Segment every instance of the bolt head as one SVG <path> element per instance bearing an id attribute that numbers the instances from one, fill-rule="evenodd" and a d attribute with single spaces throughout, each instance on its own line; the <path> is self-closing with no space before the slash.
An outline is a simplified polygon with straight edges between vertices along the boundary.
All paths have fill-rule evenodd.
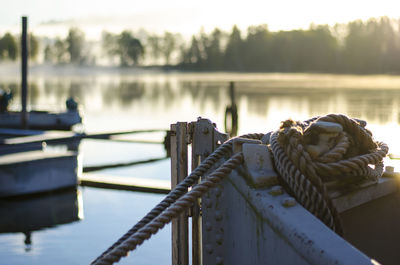
<path id="1" fill-rule="evenodd" d="M 385 172 L 389 173 L 393 173 L 394 171 L 394 167 L 392 166 L 386 166 L 385 168 Z"/>
<path id="2" fill-rule="evenodd" d="M 215 212 L 215 218 L 217 221 L 221 221 L 223 218 L 221 211 L 220 212 L 219 210 Z"/>
<path id="3" fill-rule="evenodd" d="M 285 198 L 282 202 L 282 205 L 287 208 L 295 206 L 297 204 L 296 200 L 292 197 L 287 197 L 289 198 Z"/>
<path id="4" fill-rule="evenodd" d="M 273 196 L 278 196 L 284 194 L 284 191 L 282 186 L 276 185 L 277 186 L 273 186 L 268 193 Z"/>
<path id="5" fill-rule="evenodd" d="M 212 244 L 206 244 L 206 246 L 205 247 L 208 254 L 212 254 L 213 252 L 213 248 Z"/>
<path id="6" fill-rule="evenodd" d="M 223 238 L 222 234 L 217 234 L 216 236 L 216 240 L 217 244 L 222 245 L 223 239 Z"/>

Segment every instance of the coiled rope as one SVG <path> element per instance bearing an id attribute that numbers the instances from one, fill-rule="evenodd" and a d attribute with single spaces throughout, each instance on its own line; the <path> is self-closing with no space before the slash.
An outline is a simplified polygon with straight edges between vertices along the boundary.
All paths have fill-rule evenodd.
<path id="1" fill-rule="evenodd" d="M 108 265 L 119 261 L 122 256 L 126 256 L 128 252 L 134 249 L 165 225 L 164 221 L 170 222 L 172 219 L 172 214 L 178 214 L 186 208 L 178 208 L 185 204 L 188 207 L 193 203 L 187 202 L 193 198 L 188 196 L 196 196 L 200 197 L 204 192 L 217 183 L 225 176 L 236 166 L 242 163 L 242 155 L 234 156 L 218 169 L 211 174 L 203 181 L 199 184 L 195 185 L 189 193 L 186 193 L 188 189 L 220 159 L 225 155 L 232 151 L 233 138 L 223 144 L 209 156 L 187 177 L 181 182 L 154 208 L 116 242 L 91 263 L 98 265 Z M 248 134 L 240 136 L 241 138 L 256 139 L 260 139 L 265 134 Z M 178 200 L 181 196 L 183 200 Z M 182 197 L 183 193 L 186 196 Z"/>
<path id="2" fill-rule="evenodd" d="M 338 114 L 331 114 L 326 116 L 313 118 L 303 122 L 295 122 L 290 120 L 283 122 L 279 131 L 272 133 L 269 141 L 274 160 L 275 167 L 283 181 L 301 204 L 333 230 L 340 234 L 342 230 L 338 213 L 327 193 L 326 182 L 339 179 L 349 181 L 359 180 L 361 178 L 376 180 L 382 175 L 383 167 L 382 159 L 389 152 L 386 144 L 373 141 L 371 132 L 364 128 L 367 123 Z M 129 252 L 148 239 L 187 208 L 191 206 L 195 200 L 223 179 L 235 168 L 243 162 L 243 153 L 238 153 L 233 156 L 221 166 L 203 179 L 201 183 L 194 186 L 198 179 L 202 176 L 225 155 L 231 151 L 234 138 L 223 144 L 173 190 L 141 220 L 108 249 L 91 263 L 98 265 L 108 265 L 118 261 Z M 335 146 L 320 156 L 312 158 L 306 149 L 308 140 L 314 137 L 312 128 L 318 121 L 339 123 L 344 129 L 337 137 Z M 250 134 L 241 136 L 242 138 L 261 139 L 264 134 Z M 187 192 L 192 185 L 191 191 Z"/>
<path id="3" fill-rule="evenodd" d="M 275 166 L 282 179 L 300 203 L 329 227 L 339 234 L 343 233 L 338 213 L 327 193 L 326 182 L 334 180 L 341 180 L 347 182 L 363 179 L 377 180 L 383 173 L 383 159 L 388 151 L 387 145 L 381 142 L 374 142 L 371 132 L 364 128 L 367 123 L 339 114 L 330 114 L 326 116 L 311 119 L 305 122 L 295 122 L 291 120 L 283 122 L 279 131 L 272 133 L 270 141 Z M 327 152 L 313 159 L 307 150 L 307 141 L 313 140 L 312 128 L 319 121 L 338 123 L 343 127 L 343 131 L 337 137 L 335 146 Z"/>

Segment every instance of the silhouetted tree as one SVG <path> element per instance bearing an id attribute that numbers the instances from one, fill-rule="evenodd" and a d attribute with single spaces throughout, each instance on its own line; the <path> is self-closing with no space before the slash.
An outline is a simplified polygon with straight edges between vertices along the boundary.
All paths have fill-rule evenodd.
<path id="1" fill-rule="evenodd" d="M 56 63 L 60 64 L 65 63 L 68 61 L 67 49 L 68 47 L 66 43 L 62 40 L 63 39 L 57 38 L 54 44 L 54 55 Z"/>
<path id="2" fill-rule="evenodd" d="M 115 58 L 119 56 L 119 52 L 118 35 L 107 32 L 103 32 L 102 35 L 102 48 L 105 53 L 111 60 L 112 61 L 114 61 Z"/>
<path id="3" fill-rule="evenodd" d="M 212 31 L 210 38 L 208 40 L 205 44 L 204 50 L 205 54 L 206 66 L 211 70 L 215 70 L 222 69 L 223 65 L 222 41 L 223 35 L 222 31 L 217 28 Z"/>
<path id="4" fill-rule="evenodd" d="M 150 49 L 151 53 L 150 53 L 152 58 L 156 63 L 161 56 L 162 52 L 161 46 L 161 41 L 162 39 L 158 36 L 154 34 L 155 35 L 152 35 L 148 36 L 147 41 L 148 46 Z"/>
<path id="5" fill-rule="evenodd" d="M 189 48 L 185 53 L 183 57 L 184 57 L 184 64 L 191 65 L 197 67 L 201 62 L 202 58 L 198 40 L 197 39 L 195 36 L 192 36 L 191 44 Z"/>
<path id="6" fill-rule="evenodd" d="M 270 48 L 271 37 L 267 25 L 261 25 L 259 26 L 252 26 L 248 28 L 247 38 L 245 40 L 243 48 L 245 55 L 243 60 L 246 70 L 254 71 L 267 70 L 271 70 L 270 63 L 271 65 L 270 59 L 271 60 L 270 56 L 271 46 Z"/>
<path id="7" fill-rule="evenodd" d="M 31 33 L 30 35 L 29 33 L 29 46 L 28 44 L 29 52 L 29 57 L 34 61 L 36 60 L 38 55 L 39 49 L 39 42 L 37 38 Z"/>
<path id="8" fill-rule="evenodd" d="M 170 32 L 165 32 L 162 41 L 162 52 L 164 56 L 165 60 L 165 64 L 170 64 L 171 55 L 173 51 L 177 48 L 177 44 L 175 36 Z"/>
<path id="9" fill-rule="evenodd" d="M 244 67 L 243 62 L 243 42 L 241 37 L 241 33 L 238 27 L 235 25 L 232 29 L 232 31 L 229 37 L 225 53 L 224 63 L 225 69 L 232 70 L 243 70 Z"/>
<path id="10" fill-rule="evenodd" d="M 69 31 L 67 38 L 66 37 L 67 50 L 69 54 L 71 64 L 72 63 L 79 63 L 79 64 L 83 63 L 84 57 L 84 52 L 85 36 L 83 32 L 77 28 L 70 28 Z"/>
<path id="11" fill-rule="evenodd" d="M 5 59 L 16 60 L 18 51 L 17 48 L 18 46 L 16 40 L 13 35 L 9 34 L 11 33 L 6 33 L 0 40 L 0 59 Z"/>
<path id="12" fill-rule="evenodd" d="M 52 45 L 48 44 L 47 44 L 44 50 L 44 61 L 48 63 L 53 63 L 54 61 L 54 57 L 55 57 L 54 53 L 54 49 Z"/>
<path id="13" fill-rule="evenodd" d="M 128 66 L 136 64 L 138 64 L 139 60 L 144 54 L 144 48 L 139 40 L 133 37 L 131 32 L 127 31 L 123 31 L 120 35 L 118 39 L 119 50 L 120 60 L 122 66 Z"/>

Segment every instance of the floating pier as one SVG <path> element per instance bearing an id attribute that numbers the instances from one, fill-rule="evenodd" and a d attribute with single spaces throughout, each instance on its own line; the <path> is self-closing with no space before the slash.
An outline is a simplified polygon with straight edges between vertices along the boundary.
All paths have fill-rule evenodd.
<path id="1" fill-rule="evenodd" d="M 80 185 L 83 186 L 112 189 L 121 190 L 134 191 L 154 193 L 163 194 L 167 194 L 171 191 L 171 186 L 170 181 L 166 180 L 160 180 L 139 178 L 127 177 L 112 176 L 100 174 L 88 173 L 84 173 L 79 178 Z"/>

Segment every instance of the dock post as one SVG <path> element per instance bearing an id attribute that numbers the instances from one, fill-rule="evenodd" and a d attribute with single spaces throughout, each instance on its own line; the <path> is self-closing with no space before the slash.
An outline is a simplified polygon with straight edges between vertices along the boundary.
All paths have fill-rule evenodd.
<path id="1" fill-rule="evenodd" d="M 237 135 L 238 127 L 238 113 L 236 101 L 235 97 L 235 93 L 234 82 L 231 81 L 229 85 L 229 96 L 231 101 L 231 105 L 226 107 L 225 116 L 225 131 L 230 134 L 231 137 Z"/>
<path id="2" fill-rule="evenodd" d="M 28 126 L 27 121 L 28 120 L 27 113 L 27 86 L 28 64 L 28 51 L 27 24 L 27 17 L 23 16 L 22 19 L 22 25 L 21 48 L 21 82 L 22 80 L 21 87 L 21 102 L 22 106 L 21 117 L 21 127 L 26 130 Z"/>
<path id="3" fill-rule="evenodd" d="M 177 184 L 183 180 L 188 174 L 188 136 L 187 131 L 188 127 L 186 122 L 180 122 L 171 125 L 171 189 L 175 188 Z M 183 265 L 189 265 L 188 244 L 188 213 L 184 212 L 177 218 L 172 221 L 172 264 Z"/>

